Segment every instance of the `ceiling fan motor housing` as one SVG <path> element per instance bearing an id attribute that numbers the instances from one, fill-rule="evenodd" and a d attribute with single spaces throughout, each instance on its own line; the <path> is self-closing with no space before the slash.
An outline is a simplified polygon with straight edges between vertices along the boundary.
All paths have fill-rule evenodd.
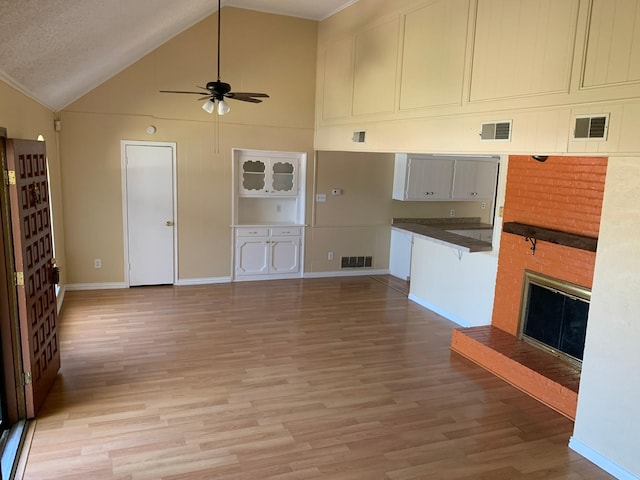
<path id="1" fill-rule="evenodd" d="M 214 81 L 206 83 L 206 89 L 210 91 L 217 99 L 221 99 L 223 96 L 231 91 L 231 86 L 227 83 L 223 82 L 219 81 Z"/>

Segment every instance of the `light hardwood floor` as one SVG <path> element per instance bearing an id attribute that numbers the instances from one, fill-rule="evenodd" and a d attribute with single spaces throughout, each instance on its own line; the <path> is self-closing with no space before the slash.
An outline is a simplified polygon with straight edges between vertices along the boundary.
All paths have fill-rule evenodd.
<path id="1" fill-rule="evenodd" d="M 454 324 L 407 300 L 406 295 L 371 277 L 254 282 L 192 287 L 148 287 L 125 290 L 67 293 L 60 321 L 62 372 L 38 420 L 25 471 L 25 479 L 188 479 L 271 479 L 398 480 L 421 479 L 473 480 L 558 479 L 612 479 L 567 447 L 573 423 L 448 349 Z"/>

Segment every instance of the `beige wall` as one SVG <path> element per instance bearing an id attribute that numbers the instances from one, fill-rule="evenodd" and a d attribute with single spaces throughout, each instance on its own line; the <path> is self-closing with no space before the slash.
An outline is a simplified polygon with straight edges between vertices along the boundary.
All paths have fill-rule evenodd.
<path id="1" fill-rule="evenodd" d="M 323 203 L 315 202 L 311 224 L 312 228 L 308 230 L 305 270 L 309 273 L 340 271 L 340 256 L 373 256 L 373 269 L 386 270 L 389 266 L 390 225 L 393 218 L 422 217 L 449 217 L 450 210 L 454 209 L 457 217 L 480 217 L 483 222 L 491 222 L 491 208 L 482 209 L 479 202 L 407 202 L 392 200 L 394 154 L 320 151 L 316 153 L 316 166 L 314 185 L 314 193 L 325 194 L 327 201 Z M 333 196 L 332 191 L 335 187 L 343 190 L 341 195 Z M 334 260 L 328 260 L 328 252 L 334 252 Z M 310 195 L 308 200 L 313 201 L 315 196 Z"/>
<path id="2" fill-rule="evenodd" d="M 260 105 L 230 101 L 231 113 L 224 117 L 206 114 L 192 95 L 159 94 L 160 89 L 190 90 L 215 78 L 216 15 L 208 18 L 176 37 L 62 111 L 61 154 L 63 160 L 63 181 L 70 284 L 116 284 L 124 282 L 124 245 L 120 141 L 125 140 L 177 142 L 178 280 L 229 278 L 231 271 L 231 148 L 301 151 L 313 159 L 312 151 L 316 38 L 316 22 L 225 7 L 222 34 L 221 77 L 236 90 L 267 92 L 272 96 Z M 148 135 L 145 130 L 151 124 L 157 128 L 157 134 Z M 102 259 L 102 269 L 94 269 L 94 258 Z M 311 159 L 308 169 L 314 171 Z"/>
<path id="3" fill-rule="evenodd" d="M 40 134 L 45 138 L 50 177 L 55 249 L 55 255 L 61 274 L 61 283 L 64 284 L 67 276 L 67 266 L 65 254 L 65 233 L 63 227 L 63 216 L 61 182 L 61 174 L 58 150 L 58 141 L 57 134 L 54 129 L 54 113 L 0 80 L 0 126 L 7 128 L 8 137 L 36 140 Z"/>

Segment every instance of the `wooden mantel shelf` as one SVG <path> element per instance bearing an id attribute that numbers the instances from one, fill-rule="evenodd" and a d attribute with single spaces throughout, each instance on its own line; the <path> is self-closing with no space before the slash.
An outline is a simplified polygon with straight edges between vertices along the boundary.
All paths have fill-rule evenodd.
<path id="1" fill-rule="evenodd" d="M 539 240 L 592 252 L 596 252 L 597 246 L 598 238 L 590 237 L 536 226 L 514 222 L 506 222 L 503 226 L 503 232 L 519 235 L 529 239 Z"/>

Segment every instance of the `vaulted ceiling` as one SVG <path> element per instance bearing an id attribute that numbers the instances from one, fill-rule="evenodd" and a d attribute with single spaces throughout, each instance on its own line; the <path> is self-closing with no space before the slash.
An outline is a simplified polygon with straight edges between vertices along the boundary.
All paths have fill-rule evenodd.
<path id="1" fill-rule="evenodd" d="M 216 11 L 218 2 L 211 0 L 0 0 L 0 79 L 54 110 L 61 109 L 144 56 L 168 40 Z M 358 0 L 223 0 L 222 5 L 321 21 Z"/>

